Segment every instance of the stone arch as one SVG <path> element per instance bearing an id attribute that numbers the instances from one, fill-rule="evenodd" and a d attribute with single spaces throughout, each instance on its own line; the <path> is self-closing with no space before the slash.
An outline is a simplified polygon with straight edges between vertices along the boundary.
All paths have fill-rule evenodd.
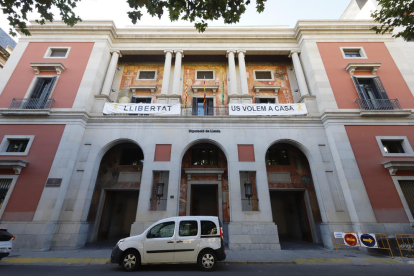
<path id="1" fill-rule="evenodd" d="M 266 172 L 269 178 L 269 193 L 277 193 L 277 191 L 281 191 L 285 192 L 288 191 L 292 193 L 299 192 L 303 193 L 303 197 L 304 209 L 306 210 L 305 215 L 309 223 L 309 238 L 314 242 L 318 242 L 318 238 L 316 234 L 315 223 L 322 223 L 321 208 L 323 211 L 323 202 L 320 193 L 319 185 L 317 177 L 316 170 L 314 163 L 314 158 L 309 149 L 299 142 L 291 139 L 279 139 L 273 142 L 266 148 L 264 159 L 260 162 L 266 162 L 267 151 L 274 146 L 286 144 L 294 148 L 290 148 L 294 152 L 298 150 L 293 156 L 288 157 L 293 164 L 289 164 L 290 168 L 293 168 L 295 180 L 292 180 L 292 185 L 279 184 L 275 185 L 270 178 L 270 173 L 268 164 L 266 164 Z M 306 171 L 308 170 L 303 168 L 303 161 L 307 161 L 305 165 L 309 168 L 309 172 L 303 174 L 299 181 L 297 178 L 303 173 L 298 173 L 300 169 Z M 311 178 L 307 188 L 302 179 L 306 175 L 311 176 Z M 282 171 L 291 173 L 288 166 Z M 278 208 L 273 206 L 272 206 L 272 214 Z M 271 194 L 271 203 L 274 200 Z M 302 155 L 304 160 L 300 161 Z M 278 170 L 277 170 L 273 172 L 283 172 Z M 303 184 L 299 186 L 296 182 Z M 272 215 L 275 221 L 275 214 Z M 302 165 L 298 165 L 298 160 Z M 279 190 L 278 188 L 284 188 Z"/>

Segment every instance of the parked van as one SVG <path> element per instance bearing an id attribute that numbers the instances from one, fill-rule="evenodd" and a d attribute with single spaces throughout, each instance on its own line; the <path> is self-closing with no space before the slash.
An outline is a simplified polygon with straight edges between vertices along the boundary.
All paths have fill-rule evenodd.
<path id="1" fill-rule="evenodd" d="M 183 216 L 164 219 L 157 222 L 151 226 L 140 235 L 122 239 L 118 242 L 111 255 L 111 262 L 119 264 L 125 271 L 133 271 L 138 269 L 141 265 L 175 263 L 197 263 L 202 270 L 207 271 L 211 271 L 215 269 L 218 261 L 223 261 L 226 257 L 224 246 L 222 226 L 220 218 L 211 216 Z"/>
<path id="2" fill-rule="evenodd" d="M 10 253 L 12 248 L 12 241 L 13 241 L 15 237 L 5 229 L 0 229 L 0 260 L 5 257 L 9 256 Z"/>

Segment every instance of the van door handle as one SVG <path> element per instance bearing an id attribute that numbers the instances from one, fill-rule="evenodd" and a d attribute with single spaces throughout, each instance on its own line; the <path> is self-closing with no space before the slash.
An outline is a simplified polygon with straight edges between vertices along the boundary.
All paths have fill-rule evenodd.
<path id="1" fill-rule="evenodd" d="M 166 243 L 174 243 L 174 241 L 169 241 Z"/>
<path id="2" fill-rule="evenodd" d="M 182 242 L 184 241 L 180 240 L 175 243 L 184 243 Z"/>

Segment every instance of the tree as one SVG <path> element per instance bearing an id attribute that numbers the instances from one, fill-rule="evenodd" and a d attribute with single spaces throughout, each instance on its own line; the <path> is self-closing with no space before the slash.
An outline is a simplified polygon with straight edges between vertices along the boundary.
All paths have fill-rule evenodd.
<path id="1" fill-rule="evenodd" d="M 394 32 L 395 28 L 399 28 L 393 36 L 396 37 L 401 37 L 408 41 L 414 39 L 414 0 L 379 0 L 378 3 L 381 7 L 381 9 L 374 12 L 371 15 L 373 19 L 382 25 L 380 26 L 375 26 L 370 29 L 377 31 L 375 32 L 378 34 L 383 34 L 387 32 Z"/>
<path id="2" fill-rule="evenodd" d="M 166 9 L 169 13 L 169 17 L 171 21 L 183 20 L 195 22 L 195 28 L 200 32 L 204 32 L 208 25 L 207 21 L 223 18 L 225 24 L 230 24 L 239 22 L 241 16 L 246 10 L 246 6 L 250 4 L 251 0 L 126 0 L 132 10 L 127 13 L 133 24 L 136 24 L 141 18 L 145 9 L 151 16 L 158 16 L 160 19 Z M 45 24 L 46 20 L 52 22 L 54 18 L 51 8 L 56 7 L 58 8 L 63 21 L 70 26 L 74 26 L 77 22 L 82 21 L 73 10 L 81 0 L 0 0 L 0 5 L 3 9 L 3 13 L 8 15 L 8 20 L 11 26 L 15 26 L 21 32 L 26 35 L 31 35 L 26 24 L 28 13 L 34 10 L 40 15 L 40 19 L 35 21 L 41 24 Z M 264 11 L 266 0 L 256 0 L 256 8 L 259 13 Z M 12 36 L 17 36 L 16 32 L 11 28 L 9 32 Z"/>

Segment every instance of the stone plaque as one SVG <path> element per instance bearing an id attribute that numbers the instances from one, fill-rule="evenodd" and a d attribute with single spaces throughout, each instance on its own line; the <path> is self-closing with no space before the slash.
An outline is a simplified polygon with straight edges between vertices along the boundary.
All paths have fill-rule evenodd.
<path id="1" fill-rule="evenodd" d="M 62 179 L 60 178 L 48 178 L 46 183 L 46 187 L 60 187 L 62 182 Z"/>
<path id="2" fill-rule="evenodd" d="M 291 183 L 291 179 L 290 174 L 289 172 L 285 172 L 281 173 L 269 173 L 269 179 L 271 183 Z"/>

